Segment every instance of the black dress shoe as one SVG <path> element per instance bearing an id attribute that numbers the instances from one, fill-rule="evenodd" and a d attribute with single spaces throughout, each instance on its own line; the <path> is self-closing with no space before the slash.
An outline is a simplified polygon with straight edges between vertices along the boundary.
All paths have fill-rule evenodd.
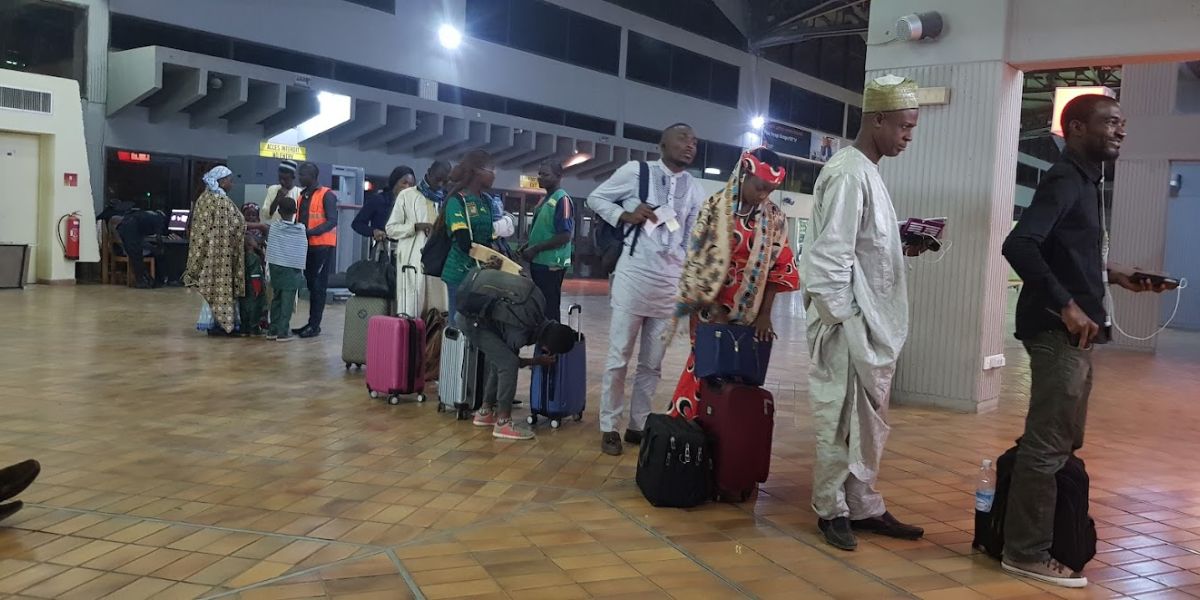
<path id="1" fill-rule="evenodd" d="M 849 519 L 845 517 L 839 517 L 831 520 L 819 519 L 818 526 L 824 537 L 827 543 L 841 550 L 852 551 L 857 548 L 857 540 L 851 528 Z"/>
<path id="2" fill-rule="evenodd" d="M 303 329 L 297 336 L 303 339 L 307 339 L 316 337 L 320 335 L 321 331 L 320 327 L 312 327 L 310 326 Z"/>
<path id="3" fill-rule="evenodd" d="M 26 489 L 36 478 L 40 472 L 40 465 L 37 460 L 31 459 L 0 469 L 0 502 L 14 497 Z"/>
<path id="4" fill-rule="evenodd" d="M 291 330 L 293 334 L 299 335 L 307 329 L 310 327 L 306 325 L 304 326 L 299 328 L 295 328 Z"/>
<path id="5" fill-rule="evenodd" d="M 15 501 L 10 503 L 0 504 L 0 522 L 11 516 L 23 508 L 23 501 Z"/>
<path id="6" fill-rule="evenodd" d="M 627 429 L 624 435 L 624 441 L 634 445 L 640 445 L 643 438 L 643 432 L 638 430 L 631 429 Z"/>
<path id="7" fill-rule="evenodd" d="M 851 521 L 851 527 L 855 530 L 869 532 L 900 539 L 913 540 L 920 539 L 924 533 L 923 528 L 899 522 L 890 512 L 886 512 L 878 517 Z"/>
<path id="8" fill-rule="evenodd" d="M 618 456 L 622 454 L 623 448 L 620 435 L 615 432 L 605 432 L 602 434 L 601 449 L 603 453 L 612 456 Z"/>

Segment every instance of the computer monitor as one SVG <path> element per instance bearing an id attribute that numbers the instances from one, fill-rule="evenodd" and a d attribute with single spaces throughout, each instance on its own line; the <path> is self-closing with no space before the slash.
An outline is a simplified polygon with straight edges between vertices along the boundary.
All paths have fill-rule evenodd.
<path id="1" fill-rule="evenodd" d="M 168 225 L 168 231 L 179 233 L 187 232 L 188 223 L 190 216 L 190 210 L 183 210 L 177 209 L 171 211 L 170 218 Z"/>

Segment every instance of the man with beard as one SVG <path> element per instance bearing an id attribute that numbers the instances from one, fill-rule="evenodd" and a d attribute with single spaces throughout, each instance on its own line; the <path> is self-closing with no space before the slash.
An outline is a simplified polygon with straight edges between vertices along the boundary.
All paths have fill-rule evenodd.
<path id="1" fill-rule="evenodd" d="M 640 350 L 631 398 L 630 416 L 624 438 L 630 444 L 640 444 L 645 421 L 651 410 L 651 401 L 661 377 L 661 365 L 666 349 L 664 337 L 672 321 L 678 284 L 686 258 L 691 230 L 706 196 L 702 188 L 686 170 L 696 157 L 697 139 L 690 125 L 679 123 L 664 129 L 660 142 L 662 158 L 647 165 L 647 198 L 639 198 L 642 165 L 637 161 L 628 162 L 589 195 L 587 203 L 600 219 L 626 233 L 623 248 L 614 273 L 611 291 L 612 314 L 607 355 L 601 393 L 600 424 L 602 433 L 601 448 L 605 454 L 618 455 L 624 451 L 618 426 L 625 409 L 625 379 L 635 343 L 640 340 Z M 655 210 L 672 217 L 659 220 Z M 644 229 L 647 221 L 654 225 L 652 229 Z"/>

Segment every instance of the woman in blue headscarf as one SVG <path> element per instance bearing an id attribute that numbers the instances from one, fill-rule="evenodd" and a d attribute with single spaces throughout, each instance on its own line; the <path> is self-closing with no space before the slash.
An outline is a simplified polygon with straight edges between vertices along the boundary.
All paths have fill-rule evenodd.
<path id="1" fill-rule="evenodd" d="M 236 323 L 237 300 L 245 295 L 245 255 L 244 251 L 246 224 L 244 216 L 226 193 L 232 186 L 233 179 L 231 170 L 224 166 L 217 166 L 202 177 L 207 189 L 197 199 L 192 212 L 190 224 L 188 262 L 184 275 L 185 284 L 198 290 L 211 309 L 213 320 L 209 333 L 215 335 L 233 333 Z"/>

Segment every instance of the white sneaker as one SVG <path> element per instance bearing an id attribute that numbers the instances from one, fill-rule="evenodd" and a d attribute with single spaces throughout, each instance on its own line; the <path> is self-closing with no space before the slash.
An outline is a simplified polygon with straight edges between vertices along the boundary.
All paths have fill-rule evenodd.
<path id="1" fill-rule="evenodd" d="M 1087 586 L 1088 580 L 1080 573 L 1072 570 L 1051 558 L 1041 562 L 1011 562 L 1007 559 L 1002 560 L 1002 568 L 1011 573 L 1046 583 L 1067 588 L 1082 588 Z"/>

